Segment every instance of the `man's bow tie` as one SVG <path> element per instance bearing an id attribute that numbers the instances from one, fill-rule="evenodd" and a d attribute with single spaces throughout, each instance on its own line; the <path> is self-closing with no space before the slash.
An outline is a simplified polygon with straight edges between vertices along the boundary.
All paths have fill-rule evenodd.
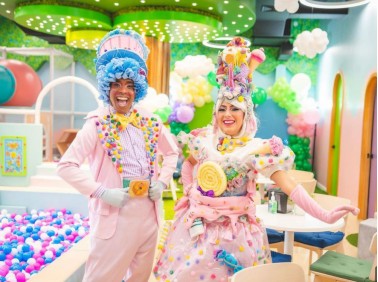
<path id="1" fill-rule="evenodd" d="M 133 112 L 129 115 L 131 116 L 124 116 L 123 114 L 117 113 L 116 112 L 116 117 L 119 122 L 121 123 L 122 129 L 122 130 L 126 129 L 126 127 L 130 124 L 138 128 L 140 128 L 139 121 L 137 117 L 137 113 L 135 112 Z"/>

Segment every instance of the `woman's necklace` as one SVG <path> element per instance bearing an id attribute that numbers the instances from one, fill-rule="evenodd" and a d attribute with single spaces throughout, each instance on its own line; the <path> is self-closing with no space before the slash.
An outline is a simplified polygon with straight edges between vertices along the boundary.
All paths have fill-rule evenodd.
<path id="1" fill-rule="evenodd" d="M 234 151 L 236 147 L 241 147 L 245 146 L 250 139 L 249 137 L 245 136 L 239 138 L 221 137 L 220 136 L 217 146 L 217 150 L 221 152 L 221 154 L 230 153 Z"/>

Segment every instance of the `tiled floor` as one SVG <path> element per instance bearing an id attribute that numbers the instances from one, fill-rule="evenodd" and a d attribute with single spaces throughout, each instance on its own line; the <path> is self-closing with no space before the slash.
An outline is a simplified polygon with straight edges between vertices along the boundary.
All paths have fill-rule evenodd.
<path id="1" fill-rule="evenodd" d="M 298 264 L 302 266 L 306 274 L 308 273 L 309 266 L 308 262 L 309 258 L 309 251 L 303 248 L 298 247 L 294 247 L 293 262 Z M 346 235 L 354 233 L 358 233 L 359 221 L 356 216 L 350 215 L 346 227 Z M 357 257 L 357 248 L 351 245 L 345 238 L 345 235 L 343 243 L 344 245 L 345 254 Z M 313 275 L 308 275 L 310 276 L 306 276 L 307 280 L 303 282 L 313 282 Z M 156 279 L 151 275 L 149 282 L 156 282 Z M 313 253 L 313 262 L 317 259 L 317 255 Z"/>

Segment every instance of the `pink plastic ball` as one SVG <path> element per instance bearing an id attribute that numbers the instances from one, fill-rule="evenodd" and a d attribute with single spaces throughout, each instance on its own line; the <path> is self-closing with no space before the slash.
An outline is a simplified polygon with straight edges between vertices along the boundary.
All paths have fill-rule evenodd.
<path id="1" fill-rule="evenodd" d="M 0 269 L 0 276 L 3 276 L 4 277 L 8 274 L 9 270 L 9 266 L 5 264 L 6 265 L 1 266 Z"/>
<path id="2" fill-rule="evenodd" d="M 38 271 L 39 269 L 40 271 L 41 266 L 44 265 L 44 260 L 42 264 L 41 264 L 38 262 L 37 261 L 34 265 L 34 269 Z"/>
<path id="3" fill-rule="evenodd" d="M 35 270 L 34 266 L 32 265 L 28 265 L 27 267 L 26 265 L 25 271 L 28 273 L 30 273 Z"/>
<path id="4" fill-rule="evenodd" d="M 25 274 L 21 272 L 17 273 L 16 276 L 17 282 L 25 282 L 26 280 Z"/>

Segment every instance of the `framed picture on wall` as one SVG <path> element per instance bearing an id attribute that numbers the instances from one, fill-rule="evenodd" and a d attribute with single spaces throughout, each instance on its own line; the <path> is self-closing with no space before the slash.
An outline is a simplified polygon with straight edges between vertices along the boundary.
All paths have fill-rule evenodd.
<path id="1" fill-rule="evenodd" d="M 27 172 L 26 137 L 22 136 L 0 136 L 0 162 L 1 174 L 5 176 L 26 176 Z"/>

